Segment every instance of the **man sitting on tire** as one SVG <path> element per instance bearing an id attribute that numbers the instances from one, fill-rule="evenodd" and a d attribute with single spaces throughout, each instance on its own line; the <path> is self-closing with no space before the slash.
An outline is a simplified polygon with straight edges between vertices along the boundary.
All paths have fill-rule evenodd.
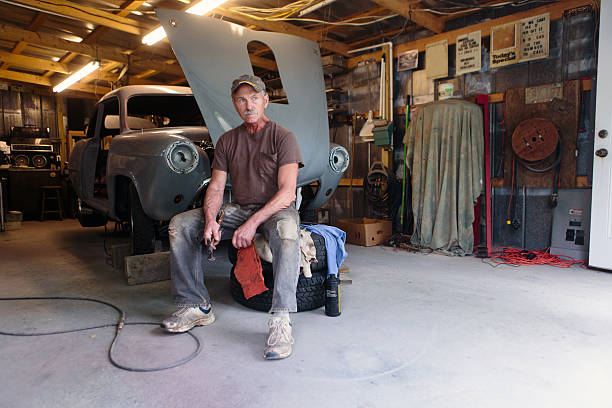
<path id="1" fill-rule="evenodd" d="M 293 340 L 289 312 L 297 312 L 296 289 L 299 273 L 300 252 L 299 243 L 299 216 L 295 206 L 298 167 L 304 167 L 295 135 L 269 119 L 264 113 L 269 101 L 263 81 L 258 77 L 244 74 L 232 82 L 231 93 L 234 106 L 244 123 L 222 135 L 216 144 L 211 181 L 207 189 L 203 209 L 194 209 L 175 216 L 169 226 L 173 302 L 181 308 L 161 324 L 169 332 L 185 332 L 196 326 L 212 324 L 215 319 L 203 277 L 203 254 L 202 241 L 215 245 L 222 239 L 232 239 L 232 243 L 237 249 L 249 247 L 257 230 L 268 239 L 273 256 L 274 283 L 268 341 L 264 351 L 264 359 L 280 359 L 291 355 Z M 233 203 L 225 208 L 222 227 L 217 222 L 217 215 L 221 207 L 228 172 L 232 181 Z"/>

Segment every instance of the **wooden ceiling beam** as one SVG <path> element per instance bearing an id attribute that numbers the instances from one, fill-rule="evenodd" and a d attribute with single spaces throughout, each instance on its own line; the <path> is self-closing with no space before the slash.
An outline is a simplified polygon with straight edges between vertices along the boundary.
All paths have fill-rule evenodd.
<path id="1" fill-rule="evenodd" d="M 129 15 L 131 11 L 136 9 L 142 5 L 145 1 L 128 0 L 120 6 L 120 10 L 116 14 L 117 16 L 122 17 Z M 99 38 L 109 30 L 109 28 L 105 26 L 98 26 L 85 38 L 83 39 L 82 43 L 88 44 L 92 44 L 96 42 Z M 61 58 L 60 62 L 67 63 L 73 60 L 78 54 L 73 52 L 70 52 Z M 52 71 L 48 71 L 42 76 L 47 77 L 52 76 L 53 72 Z"/>
<path id="2" fill-rule="evenodd" d="M 404 17 L 408 18 L 415 23 L 428 29 L 436 33 L 442 33 L 445 27 L 445 23 L 443 19 L 437 17 L 426 11 L 420 11 L 415 9 L 415 4 L 411 2 L 407 2 L 403 0 L 371 0 L 375 3 Z"/>
<path id="3" fill-rule="evenodd" d="M 3 79 L 28 83 L 44 86 L 50 86 L 52 85 L 49 79 L 40 77 L 40 76 L 13 71 L 0 69 L 0 78 Z"/>
<path id="4" fill-rule="evenodd" d="M 66 64 L 61 63 L 39 58 L 31 57 L 12 53 L 0 50 L 0 61 L 4 64 L 36 70 L 59 72 L 66 74 L 72 73 Z"/>
<path id="5" fill-rule="evenodd" d="M 21 5 L 38 10 L 61 15 L 66 17 L 89 22 L 132 34 L 137 35 L 142 35 L 141 25 L 138 21 L 123 17 L 107 12 L 83 5 L 62 0 L 53 0 L 53 2 L 34 0 L 12 0 L 11 2 L 16 5 Z"/>
<path id="6" fill-rule="evenodd" d="M 28 26 L 27 29 L 33 31 L 37 31 L 42 25 L 46 19 L 46 14 L 38 12 L 32 21 Z M 19 54 L 27 47 L 28 43 L 20 41 L 12 48 L 11 53 Z M 0 67 L 0 69 L 7 69 L 10 65 L 4 62 Z"/>
<path id="7" fill-rule="evenodd" d="M 243 24 L 251 24 L 268 31 L 285 33 L 295 35 L 318 43 L 321 48 L 326 49 L 345 56 L 349 56 L 349 48 L 346 44 L 330 39 L 323 39 L 320 33 L 317 33 L 286 22 L 278 21 L 273 21 L 258 20 L 238 14 L 222 8 L 217 8 L 213 13 L 239 22 Z"/>
<path id="8" fill-rule="evenodd" d="M 265 58 L 259 57 L 255 55 L 249 55 L 250 60 L 253 65 L 262 68 L 272 71 L 278 71 L 278 67 L 275 61 Z"/>
<path id="9" fill-rule="evenodd" d="M 425 51 L 426 45 L 438 41 L 447 40 L 449 45 L 456 43 L 456 37 L 480 30 L 483 38 L 490 36 L 490 32 L 492 27 L 517 21 L 521 19 L 526 18 L 545 13 L 550 13 L 550 22 L 561 19 L 565 10 L 571 9 L 592 4 L 589 0 L 560 0 L 560 1 L 536 8 L 498 18 L 484 22 L 471 25 L 458 29 L 401 44 L 394 48 L 394 55 L 413 49 L 417 49 L 420 51 Z M 348 59 L 347 64 L 349 69 L 356 67 L 359 62 L 373 58 L 380 60 L 382 52 L 378 51 L 377 52 L 367 53 Z"/>
<path id="10" fill-rule="evenodd" d="M 376 7 L 367 11 L 353 14 L 342 18 L 342 20 L 347 20 L 354 19 L 362 17 L 377 16 L 382 14 L 388 9 L 384 7 Z M 340 30 L 346 26 L 334 25 L 323 25 L 323 26 L 309 30 L 318 33 L 328 33 Z"/>
<path id="11" fill-rule="evenodd" d="M 45 47 L 68 51 L 95 58 L 119 62 L 123 64 L 130 64 L 130 67 L 138 71 L 145 71 L 149 69 L 153 69 L 176 76 L 183 76 L 182 71 L 178 65 L 169 64 L 159 59 L 153 59 L 148 57 L 128 56 L 122 53 L 116 48 L 105 46 L 96 46 L 64 40 L 52 35 L 43 33 L 36 33 L 13 26 L 5 24 L 0 24 L 0 38 L 15 41 L 23 41 Z"/>
<path id="12" fill-rule="evenodd" d="M 400 33 L 403 31 L 404 33 L 409 32 L 415 30 L 417 26 L 413 25 L 404 29 L 400 28 L 387 31 L 373 35 L 367 36 L 367 37 L 350 43 L 349 45 L 352 49 L 356 49 L 368 43 L 372 43 L 381 38 L 386 37 L 391 37 Z"/>

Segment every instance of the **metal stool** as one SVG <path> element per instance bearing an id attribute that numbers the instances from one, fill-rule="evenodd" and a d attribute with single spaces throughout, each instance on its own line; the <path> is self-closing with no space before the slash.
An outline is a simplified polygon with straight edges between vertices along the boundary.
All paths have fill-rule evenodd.
<path id="1" fill-rule="evenodd" d="M 61 195 L 62 186 L 41 186 L 42 193 L 41 218 L 42 222 L 45 218 L 46 214 L 55 213 L 59 214 L 59 219 L 63 221 L 63 209 Z M 47 201 L 56 201 L 56 209 L 52 210 L 46 209 Z"/>

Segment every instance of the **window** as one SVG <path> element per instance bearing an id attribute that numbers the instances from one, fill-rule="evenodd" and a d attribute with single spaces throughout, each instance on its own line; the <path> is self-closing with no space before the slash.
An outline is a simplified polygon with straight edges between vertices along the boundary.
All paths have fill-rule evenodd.
<path id="1" fill-rule="evenodd" d="M 273 51 L 265 44 L 259 41 L 252 41 L 247 44 L 247 48 L 253 72 L 264 80 L 271 103 L 288 104 L 288 99 L 284 89 L 276 61 Z"/>
<path id="2" fill-rule="evenodd" d="M 127 125 L 129 129 L 134 130 L 153 128 L 178 127 L 181 126 L 205 126 L 204 120 L 195 99 L 194 95 L 137 95 L 130 98 L 127 103 Z"/>

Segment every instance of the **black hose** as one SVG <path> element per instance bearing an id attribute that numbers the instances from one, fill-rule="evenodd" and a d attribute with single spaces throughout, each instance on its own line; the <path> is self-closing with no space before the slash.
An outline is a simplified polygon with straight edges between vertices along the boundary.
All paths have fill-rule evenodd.
<path id="1" fill-rule="evenodd" d="M 159 326 L 159 323 L 151 322 L 135 322 L 125 323 L 125 312 L 118 307 L 108 302 L 100 300 L 80 297 L 15 297 L 13 298 L 0 298 L 0 301 L 40 300 L 66 300 L 94 302 L 108 306 L 116 310 L 120 316 L 117 323 L 108 324 L 68 330 L 55 331 L 39 333 L 25 333 L 0 331 L 0 335 L 25 337 L 28 336 L 41 336 L 70 333 L 109 327 L 116 327 L 115 335 L 109 348 L 108 357 L 111 364 L 118 368 L 129 371 L 136 372 L 149 372 L 160 371 L 176 367 L 184 364 L 192 360 L 201 353 L 202 347 L 198 338 L 190 332 L 185 332 L 195 340 L 197 349 L 185 358 L 173 364 L 159 367 L 147 368 L 132 367 L 119 363 L 115 357 L 115 347 L 118 341 L 121 330 L 124 326 L 133 325 L 152 325 Z"/>
<path id="2" fill-rule="evenodd" d="M 555 161 L 549 166 L 545 168 L 536 168 L 532 166 L 540 164 L 544 162 L 549 158 L 542 160 L 532 162 L 522 159 L 517 155 L 518 162 L 530 171 L 537 173 L 545 173 L 559 166 L 561 160 L 562 154 L 561 139 L 559 136 L 557 147 L 555 152 L 556 156 Z"/>

